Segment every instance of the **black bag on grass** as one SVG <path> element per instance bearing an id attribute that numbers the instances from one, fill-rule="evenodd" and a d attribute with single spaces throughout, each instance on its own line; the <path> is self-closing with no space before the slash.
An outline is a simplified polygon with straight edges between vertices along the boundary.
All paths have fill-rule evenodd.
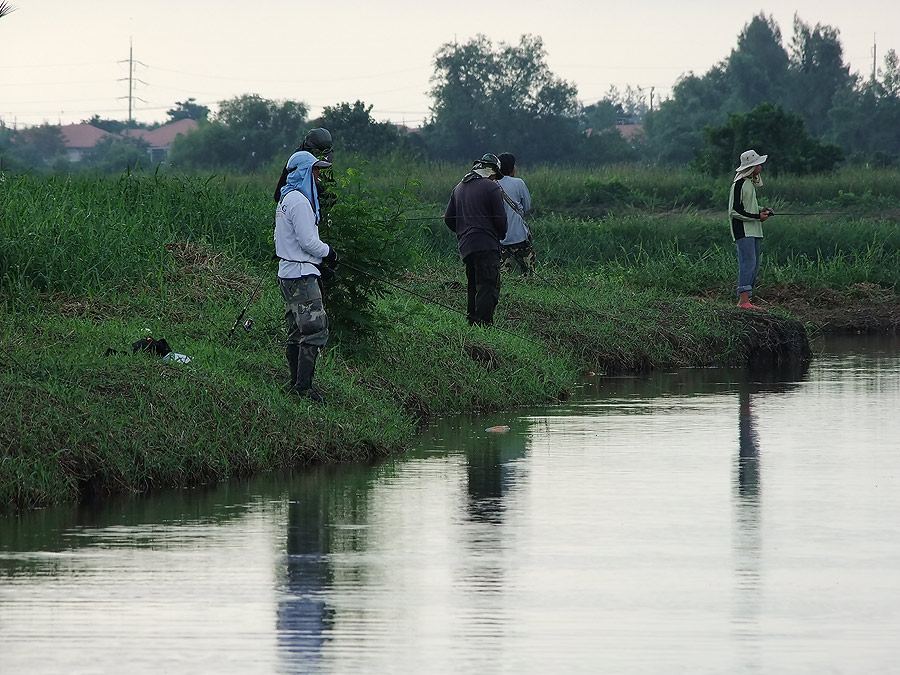
<path id="1" fill-rule="evenodd" d="M 157 340 L 148 336 L 148 337 L 137 341 L 132 344 L 133 353 L 142 352 L 148 352 L 158 356 L 163 357 L 173 351 L 170 347 L 165 339 Z"/>

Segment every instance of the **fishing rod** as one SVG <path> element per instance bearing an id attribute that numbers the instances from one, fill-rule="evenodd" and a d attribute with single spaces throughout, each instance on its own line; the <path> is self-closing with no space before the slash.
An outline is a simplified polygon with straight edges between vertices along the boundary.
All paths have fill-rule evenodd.
<path id="1" fill-rule="evenodd" d="M 260 276 L 255 287 L 248 298 L 247 302 L 237 317 L 230 330 L 226 336 L 225 341 L 226 342 L 230 339 L 237 327 L 239 325 L 248 309 L 261 285 L 263 277 Z"/>
<path id="2" fill-rule="evenodd" d="M 831 215 L 842 215 L 844 212 L 836 211 L 808 212 L 780 212 L 776 213 L 770 210 L 769 217 L 780 216 L 808 216 Z"/>

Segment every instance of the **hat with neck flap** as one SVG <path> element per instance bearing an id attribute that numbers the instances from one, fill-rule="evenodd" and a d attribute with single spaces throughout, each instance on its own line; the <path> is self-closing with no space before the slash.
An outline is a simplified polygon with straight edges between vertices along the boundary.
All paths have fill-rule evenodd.
<path id="1" fill-rule="evenodd" d="M 314 168 L 322 169 L 331 167 L 332 163 L 317 158 L 308 151 L 299 151 L 292 154 L 286 165 L 286 179 L 285 184 L 281 189 L 280 199 L 284 198 L 287 194 L 295 190 L 299 191 L 306 196 L 312 206 L 316 216 L 316 222 L 319 222 L 320 212 L 319 203 L 313 173 Z"/>
<path id="2" fill-rule="evenodd" d="M 479 159 L 474 161 L 471 171 L 463 178 L 463 182 L 467 182 L 477 177 L 488 178 L 494 175 L 501 176 L 500 162 L 496 155 L 490 153 L 486 153 Z"/>

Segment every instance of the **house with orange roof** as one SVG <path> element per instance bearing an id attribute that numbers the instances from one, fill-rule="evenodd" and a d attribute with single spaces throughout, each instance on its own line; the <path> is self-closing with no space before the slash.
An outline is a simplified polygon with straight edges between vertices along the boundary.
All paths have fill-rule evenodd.
<path id="1" fill-rule="evenodd" d="M 140 139 L 148 144 L 151 164 L 155 164 L 166 161 L 170 149 L 176 137 L 194 131 L 197 127 L 197 121 L 190 119 L 182 119 L 152 130 L 142 129 L 126 129 L 120 134 L 114 134 L 103 130 L 89 124 L 76 124 L 64 125 L 60 127 L 63 137 L 67 159 L 72 163 L 76 163 L 82 160 L 85 154 L 106 138 L 113 137 L 127 137 Z"/>
<path id="2" fill-rule="evenodd" d="M 197 121 L 192 119 L 182 119 L 152 130 L 142 129 L 125 129 L 121 135 L 141 139 L 149 145 L 150 160 L 153 165 L 167 160 L 169 151 L 175 139 L 180 135 L 185 135 L 195 130 L 198 125 Z"/>
<path id="3" fill-rule="evenodd" d="M 66 155 L 69 162 L 74 163 L 81 161 L 85 153 L 91 149 L 102 140 L 115 135 L 88 124 L 81 123 L 60 126 L 66 151 Z"/>

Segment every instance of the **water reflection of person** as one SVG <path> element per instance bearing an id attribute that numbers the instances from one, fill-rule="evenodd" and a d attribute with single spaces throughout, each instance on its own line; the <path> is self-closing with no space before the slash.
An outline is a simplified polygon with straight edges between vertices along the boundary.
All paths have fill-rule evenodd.
<path id="1" fill-rule="evenodd" d="M 758 439 L 752 415 L 751 402 L 751 394 L 749 384 L 743 383 L 739 392 L 739 440 L 738 481 L 737 486 L 739 504 L 750 510 L 758 510 L 759 504 L 760 481 L 759 450 Z"/>
<path id="2" fill-rule="evenodd" d="M 327 607 L 324 592 L 332 579 L 326 555 L 329 550 L 327 512 L 321 489 L 321 477 L 315 474 L 299 478 L 299 487 L 292 489 L 288 512 L 286 557 L 282 583 L 281 597 L 277 610 L 277 634 L 281 655 L 287 662 L 288 672 L 314 672 L 321 663 L 321 649 L 325 641 L 324 635 L 333 623 L 332 611 Z"/>
<path id="3" fill-rule="evenodd" d="M 366 522 L 367 515 L 365 493 L 371 487 L 368 467 L 343 467 L 312 469 L 292 478 L 289 492 L 286 553 L 277 612 L 278 645 L 284 662 L 283 672 L 299 673 L 318 672 L 323 668 L 323 651 L 335 621 L 334 611 L 327 598 L 334 583 L 334 571 L 329 561 L 331 553 L 350 550 L 359 551 L 366 547 L 362 528 L 336 528 L 336 524 L 346 523 L 352 525 Z M 343 574 L 353 574 L 348 569 Z"/>
<path id="4" fill-rule="evenodd" d="M 329 600 L 335 573 L 329 560 L 332 554 L 347 551 L 360 551 L 366 548 L 365 529 L 357 527 L 335 527 L 342 524 L 353 526 L 368 522 L 366 492 L 371 488 L 371 472 L 366 466 L 344 466 L 313 469 L 292 478 L 289 494 L 286 555 L 277 614 L 277 639 L 284 665 L 280 672 L 320 672 L 324 667 L 323 649 L 334 626 L 335 614 Z M 342 579 L 362 572 L 343 568 Z"/>
<path id="5" fill-rule="evenodd" d="M 522 433 L 509 432 L 488 435 L 473 442 L 466 454 L 468 508 L 469 518 L 473 521 L 497 524 L 501 523 L 505 507 L 503 497 L 514 483 L 513 463 L 526 454 L 526 435 Z"/>
<path id="6" fill-rule="evenodd" d="M 787 392 L 797 387 L 797 383 L 805 376 L 807 363 L 794 364 L 786 369 L 754 373 L 754 381 L 742 380 L 738 386 L 738 454 L 735 468 L 734 493 L 734 546 L 736 597 L 734 622 L 736 635 L 742 651 L 747 650 L 742 659 L 749 671 L 760 670 L 757 647 L 761 641 L 760 619 L 762 591 L 762 552 L 763 540 L 761 530 L 762 509 L 761 500 L 763 495 L 760 444 L 753 407 L 761 398 Z"/>
<path id="7" fill-rule="evenodd" d="M 753 416 L 753 399 L 750 382 L 742 382 L 739 387 L 738 439 L 739 443 L 734 488 L 735 517 L 734 530 L 736 599 L 734 621 L 735 633 L 745 666 L 759 666 L 756 648 L 761 639 L 759 620 L 761 608 L 761 568 L 760 499 L 761 495 L 759 442 Z"/>
<path id="8" fill-rule="evenodd" d="M 456 636 L 477 650 L 480 656 L 482 672 L 499 672 L 504 670 L 504 654 L 498 648 L 508 620 L 508 611 L 504 604 L 504 581 L 508 563 L 506 553 L 509 543 L 509 534 L 503 526 L 507 516 L 509 494 L 517 482 L 517 461 L 526 455 L 527 447 L 527 432 L 512 431 L 500 434 L 486 434 L 480 429 L 472 428 L 466 441 L 466 489 L 465 518 L 462 529 L 463 537 L 463 555 L 456 587 L 466 596 L 462 606 L 475 608 L 472 618 L 467 621 L 462 633 Z"/>

